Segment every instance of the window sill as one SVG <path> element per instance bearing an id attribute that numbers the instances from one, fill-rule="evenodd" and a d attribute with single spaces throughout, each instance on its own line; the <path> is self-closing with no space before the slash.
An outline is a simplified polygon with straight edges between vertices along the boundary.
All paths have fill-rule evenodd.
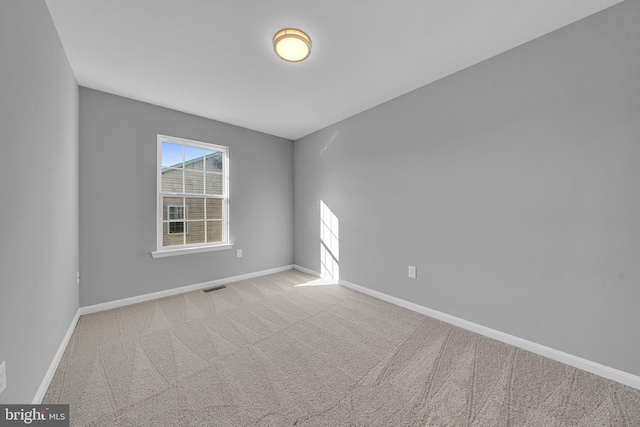
<path id="1" fill-rule="evenodd" d="M 225 244 L 208 246 L 204 246 L 183 248 L 173 249 L 169 249 L 158 251 L 151 252 L 151 256 L 154 258 L 159 258 L 182 255 L 197 253 L 214 251 L 231 249 L 233 246 L 232 242 L 228 244 Z"/>

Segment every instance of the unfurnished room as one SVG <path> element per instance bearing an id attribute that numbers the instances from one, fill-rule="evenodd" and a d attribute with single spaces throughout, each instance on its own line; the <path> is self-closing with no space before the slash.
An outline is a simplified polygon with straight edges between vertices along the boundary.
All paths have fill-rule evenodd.
<path id="1" fill-rule="evenodd" d="M 0 0 L 0 225 L 0 426 L 640 426 L 640 0 L 402 0 L 398 1 L 64 0 Z"/>

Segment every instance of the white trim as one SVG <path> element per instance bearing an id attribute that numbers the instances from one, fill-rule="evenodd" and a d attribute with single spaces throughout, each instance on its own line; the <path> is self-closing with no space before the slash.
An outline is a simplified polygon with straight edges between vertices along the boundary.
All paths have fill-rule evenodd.
<path id="1" fill-rule="evenodd" d="M 511 335 L 444 313 L 395 297 L 340 279 L 339 284 L 348 288 L 434 318 L 511 345 L 594 374 L 598 375 L 640 390 L 640 376 L 635 375 L 545 346 L 540 344 Z M 320 273 L 298 265 L 294 265 L 295 269 L 305 273 L 319 277 Z"/>
<path id="2" fill-rule="evenodd" d="M 154 258 L 160 258 L 181 255 L 196 253 L 231 249 L 233 246 L 233 244 L 224 244 L 220 245 L 201 246 L 193 247 L 182 247 L 175 249 L 167 249 L 156 251 L 151 252 L 151 256 Z"/>
<path id="3" fill-rule="evenodd" d="M 116 308 L 166 297 L 229 283 L 289 270 L 293 268 L 293 265 L 289 265 L 271 269 L 230 277 L 192 285 L 185 286 L 123 299 L 88 306 L 80 307 L 79 311 L 81 315 L 89 314 Z"/>
<path id="4" fill-rule="evenodd" d="M 635 388 L 640 389 L 640 377 L 557 350 L 508 334 L 447 314 L 361 286 L 341 279 L 338 284 L 373 297 L 437 319 L 463 328 L 497 340 L 532 352 L 566 364 L 624 384 Z M 298 265 L 294 265 L 294 269 L 320 278 L 320 273 Z"/>
<path id="5" fill-rule="evenodd" d="M 202 141 L 198 141 L 180 137 L 176 137 L 162 134 L 158 134 L 158 139 L 162 138 L 167 140 L 167 142 L 178 144 L 197 146 L 199 148 L 205 148 L 205 149 L 221 151 L 217 148 L 224 149 L 229 148 L 226 146 Z"/>
<path id="6" fill-rule="evenodd" d="M 310 269 L 297 265 L 295 265 L 294 263 L 293 268 L 304 273 L 318 277 L 320 277 L 320 273 Z"/>
<path id="7" fill-rule="evenodd" d="M 162 143 L 160 139 L 161 135 L 157 135 L 156 150 L 157 151 L 156 158 L 156 249 L 162 247 L 163 237 L 163 228 L 157 224 L 163 224 L 163 202 L 160 194 L 162 187 L 162 173 L 161 169 L 158 165 L 162 166 Z"/>
<path id="8" fill-rule="evenodd" d="M 230 152 L 230 147 L 227 146 L 223 153 L 224 157 L 223 160 L 223 194 L 224 192 L 222 212 L 223 218 L 223 236 L 224 242 L 230 242 L 230 225 L 229 221 L 230 205 L 230 164 L 229 160 Z M 206 170 L 206 164 L 205 166 L 205 172 Z"/>
<path id="9" fill-rule="evenodd" d="M 508 334 L 444 313 L 407 301 L 340 279 L 339 284 L 351 289 L 405 308 L 471 331 L 482 335 L 554 360 L 623 384 L 640 390 L 640 376 L 635 375 L 569 354 L 543 345 Z M 318 274 L 302 267 L 294 266 L 301 271 L 307 270 L 314 275 Z"/>
<path id="10" fill-rule="evenodd" d="M 81 314 L 81 310 L 78 309 L 54 357 L 42 381 L 40 386 L 35 395 L 32 402 L 33 405 L 39 405 L 42 401 L 58 367 L 60 362 L 69 342 Z"/>

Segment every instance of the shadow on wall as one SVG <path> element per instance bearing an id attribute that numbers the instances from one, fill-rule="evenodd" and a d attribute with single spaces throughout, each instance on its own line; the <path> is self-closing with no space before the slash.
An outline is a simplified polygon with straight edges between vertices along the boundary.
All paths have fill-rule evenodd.
<path id="1" fill-rule="evenodd" d="M 339 220 L 322 200 L 320 202 L 320 251 L 321 277 L 328 280 L 339 281 Z"/>

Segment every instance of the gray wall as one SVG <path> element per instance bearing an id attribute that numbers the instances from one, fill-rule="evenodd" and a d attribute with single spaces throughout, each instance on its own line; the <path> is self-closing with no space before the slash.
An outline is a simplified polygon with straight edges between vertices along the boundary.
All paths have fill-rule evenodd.
<path id="1" fill-rule="evenodd" d="M 628 1 L 294 142 L 295 264 L 319 271 L 319 200 L 323 200 L 339 219 L 341 278 L 351 282 L 640 376 L 640 309 L 640 190 L 640 1 Z M 407 265 L 418 266 L 418 280 L 407 279 Z"/>
<path id="2" fill-rule="evenodd" d="M 78 288 L 75 281 L 78 268 L 78 88 L 44 0 L 1 0 L 0 5 L 0 129 L 2 134 L 0 180 L 0 223 L 3 227 L 0 237 L 0 362 L 7 361 L 7 388 L 0 396 L 0 403 L 27 403 L 31 402 L 78 308 Z"/>
<path id="3" fill-rule="evenodd" d="M 293 264 L 293 142 L 288 140 L 85 88 L 80 88 L 80 261 L 82 268 L 80 299 L 83 306 L 115 300 Z M 235 244 L 234 249 L 153 259 L 150 253 L 156 249 L 156 167 L 157 133 L 229 146 L 230 164 L 230 240 Z M 236 249 L 243 249 L 243 258 L 236 258 Z"/>

